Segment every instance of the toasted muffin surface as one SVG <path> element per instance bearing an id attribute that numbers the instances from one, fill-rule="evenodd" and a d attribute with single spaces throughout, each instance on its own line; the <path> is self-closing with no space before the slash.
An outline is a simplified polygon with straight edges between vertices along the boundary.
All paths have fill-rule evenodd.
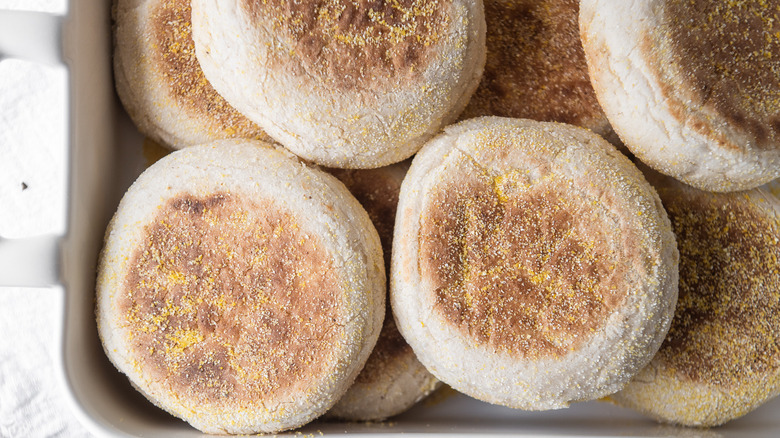
<path id="1" fill-rule="evenodd" d="M 195 49 L 192 37 L 190 0 L 165 0 L 158 2 L 151 15 L 150 26 L 152 37 L 157 41 L 155 45 L 157 50 L 151 54 L 159 68 L 171 94 L 188 113 L 201 118 L 207 129 L 223 132 L 226 137 L 268 139 L 259 127 L 247 119 L 231 106 L 217 93 L 206 79 L 195 56 Z"/>
<path id="2" fill-rule="evenodd" d="M 339 281 L 333 273 L 333 260 L 310 230 L 301 229 L 294 215 L 272 202 L 260 202 L 226 193 L 216 193 L 203 199 L 184 194 L 170 199 L 145 230 L 142 244 L 135 249 L 124 284 L 127 292 L 120 297 L 117 305 L 124 319 L 125 328 L 131 334 L 134 357 L 150 378 L 168 380 L 171 391 L 193 398 L 198 404 L 227 409 L 273 399 L 283 393 L 297 390 L 302 379 L 323 379 L 333 366 L 333 348 L 344 334 L 339 328 L 344 325 Z M 259 217 L 257 211 L 270 212 Z"/>
<path id="3" fill-rule="evenodd" d="M 488 117 L 461 122 L 430 142 L 415 159 L 402 187 L 397 218 L 391 278 L 391 300 L 399 329 L 424 365 L 438 378 L 458 390 L 485 401 L 523 409 L 551 409 L 615 392 L 652 358 L 667 331 L 676 298 L 677 254 L 671 229 L 657 196 L 633 165 L 604 140 L 586 130 L 567 125 Z"/>
<path id="4" fill-rule="evenodd" d="M 117 81 L 117 90 L 128 113 L 141 131 L 170 148 L 178 149 L 208 141 L 229 138 L 247 138 L 265 140 L 270 139 L 257 125 L 247 119 L 225 101 L 213 88 L 204 75 L 196 58 L 191 25 L 191 9 L 189 0 L 147 0 L 140 2 L 118 0 L 116 7 L 114 70 Z"/>
<path id="5" fill-rule="evenodd" d="M 541 1 L 519 0 L 485 0 L 487 58 L 484 75 L 480 85 L 461 116 L 462 119 L 478 116 L 498 116 L 524 118 L 543 121 L 557 121 L 589 128 L 602 135 L 610 133 L 609 124 L 599 105 L 589 79 L 585 57 L 580 40 L 578 24 L 579 1 L 573 0 L 549 0 Z"/>
<path id="6" fill-rule="evenodd" d="M 768 216 L 750 200 L 739 196 L 711 196 L 707 199 L 683 195 L 677 199 L 666 202 L 675 233 L 678 237 L 681 258 L 680 271 L 680 296 L 675 318 L 658 358 L 689 379 L 719 386 L 725 390 L 751 380 L 750 375 L 773 374 L 780 370 L 780 354 L 774 346 L 780 332 L 777 328 L 780 322 L 780 291 L 775 280 L 780 272 L 780 223 L 775 215 Z M 764 194 L 751 194 L 760 206 Z M 662 194 L 662 199 L 667 200 L 671 195 Z"/>
<path id="7" fill-rule="evenodd" d="M 427 68 L 431 58 L 437 56 L 438 44 L 444 39 L 451 20 L 452 0 L 403 0 L 395 2 L 345 2 L 340 0 L 287 2 L 279 0 L 262 2 L 250 0 L 238 2 L 239 12 L 247 15 L 249 23 L 255 26 L 269 26 L 289 39 L 289 43 L 299 56 L 295 74 L 311 74 L 339 89 L 381 89 L 398 81 L 419 80 L 420 72 Z"/>
<path id="8" fill-rule="evenodd" d="M 739 148 L 780 149 L 780 40 L 775 36 L 780 30 L 780 23 L 770 17 L 780 14 L 780 5 L 757 2 L 711 2 L 699 0 L 665 0 L 663 4 L 662 21 L 652 38 L 652 47 L 642 47 L 653 55 L 651 66 L 655 74 L 664 79 L 660 90 L 666 99 L 671 99 L 672 110 L 680 113 L 680 117 L 695 116 L 695 120 L 687 122 L 695 129 L 718 140 L 723 147 Z M 730 130 L 743 133 L 750 139 L 749 144 L 741 144 L 729 139 Z M 725 127 L 708 121 L 715 116 L 719 117 Z"/>
<path id="9" fill-rule="evenodd" d="M 107 233 L 98 276 L 97 315 L 100 336 L 108 357 L 150 401 L 207 433 L 246 433 L 273 432 L 299 427 L 327 411 L 349 387 L 370 354 L 380 330 L 385 308 L 385 276 L 379 239 L 366 213 L 340 182 L 319 170 L 309 168 L 287 153 L 257 141 L 225 141 L 189 148 L 167 155 L 144 172 L 125 195 Z"/>
<path id="10" fill-rule="evenodd" d="M 275 1 L 233 0 L 226 6 L 213 0 L 193 0 L 193 31 L 197 56 L 206 75 L 220 93 L 241 112 L 264 128 L 275 140 L 303 158 L 325 166 L 341 168 L 375 168 L 401 161 L 412 155 L 424 141 L 461 112 L 477 85 L 484 65 L 484 18 L 481 0 L 399 1 L 305 1 L 289 3 Z"/>
<path id="11" fill-rule="evenodd" d="M 561 356 L 587 342 L 592 334 L 604 326 L 607 316 L 621 306 L 628 291 L 621 287 L 630 266 L 620 264 L 620 260 L 637 258 L 636 246 L 640 239 L 635 233 L 625 233 L 617 245 L 611 238 L 613 224 L 593 220 L 600 214 L 610 214 L 606 209 L 596 213 L 590 211 L 592 201 L 577 193 L 567 193 L 556 181 L 541 182 L 523 190 L 517 190 L 517 174 L 500 174 L 492 178 L 484 174 L 471 175 L 435 185 L 420 229 L 420 270 L 436 293 L 435 310 L 463 334 L 492 349 L 529 359 Z"/>
<path id="12" fill-rule="evenodd" d="M 619 3 L 597 0 L 583 0 L 580 6 L 580 30 L 591 79 L 599 101 L 612 126 L 623 142 L 638 158 L 654 169 L 703 190 L 725 192 L 751 189 L 780 176 L 780 139 L 777 118 L 780 113 L 780 44 L 773 36 L 780 30 L 778 22 L 770 17 L 777 14 L 777 5 L 755 1 L 741 2 L 703 2 L 683 0 L 650 1 L 634 0 Z"/>
<path id="13" fill-rule="evenodd" d="M 780 290 L 777 280 L 780 269 L 780 202 L 764 188 L 725 194 L 700 191 L 658 174 L 648 173 L 670 215 L 680 250 L 680 290 L 678 303 L 669 333 L 658 353 L 647 367 L 623 390 L 611 397 L 618 403 L 639 410 L 662 421 L 692 426 L 716 426 L 743 415 L 780 393 L 780 356 L 775 348 L 780 332 L 777 328 L 780 309 Z"/>

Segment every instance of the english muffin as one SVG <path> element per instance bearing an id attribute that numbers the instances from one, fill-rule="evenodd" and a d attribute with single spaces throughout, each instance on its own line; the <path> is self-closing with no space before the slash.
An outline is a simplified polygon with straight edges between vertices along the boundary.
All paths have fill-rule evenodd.
<path id="1" fill-rule="evenodd" d="M 599 101 L 614 129 L 628 148 L 641 160 L 656 170 L 703 190 L 725 192 L 754 188 L 780 176 L 780 39 L 775 37 L 780 31 L 780 21 L 771 17 L 780 15 L 780 3 L 755 1 L 654 0 L 609 1 L 605 0 L 582 0 L 580 8 L 581 35 L 591 79 Z"/>
<path id="2" fill-rule="evenodd" d="M 165 157 L 146 170 L 125 194 L 106 234 L 97 280 L 97 317 L 99 333 L 108 357 L 150 401 L 206 433 L 241 433 L 274 432 L 301 426 L 329 409 L 349 387 L 369 355 L 380 332 L 385 306 L 385 275 L 379 238 L 367 214 L 339 180 L 306 166 L 289 154 L 257 141 L 224 140 L 217 143 L 183 149 Z"/>
<path id="3" fill-rule="evenodd" d="M 215 89 L 240 111 L 259 125 L 277 141 L 299 156 L 325 166 L 341 168 L 374 168 L 401 161 L 416 152 L 422 144 L 461 112 L 479 82 L 484 64 L 485 25 L 481 0 L 408 0 L 375 2 L 338 0 L 289 2 L 278 0 L 194 0 L 193 5 L 193 32 L 198 60 Z"/>
<path id="4" fill-rule="evenodd" d="M 366 421 L 381 420 L 404 412 L 439 386 L 440 382 L 428 372 L 417 359 L 412 349 L 404 340 L 397 328 L 391 312 L 388 308 L 378 341 L 365 366 L 350 389 L 328 413 L 329 416 L 355 421 Z M 401 184 L 409 166 L 409 161 L 376 169 L 358 170 L 334 169 L 328 170 L 348 187 L 350 191 L 366 209 L 379 234 L 388 272 L 397 203 Z"/>
<path id="5" fill-rule="evenodd" d="M 460 118 L 464 119 L 488 115 L 561 122 L 588 128 L 610 140 L 617 140 L 597 100 L 589 79 L 587 67 L 579 33 L 578 20 L 579 0 L 485 0 L 487 60 L 481 83 Z"/>
<path id="6" fill-rule="evenodd" d="M 270 139 L 260 128 L 235 110 L 217 93 L 206 79 L 196 59 L 191 29 L 191 9 L 189 0 L 116 0 L 114 7 L 114 74 L 117 92 L 127 112 L 141 132 L 169 148 L 176 149 L 220 139 L 235 138 Z"/>
<path id="7" fill-rule="evenodd" d="M 656 187 L 671 220 L 680 252 L 679 300 L 669 333 L 657 355 L 623 390 L 611 397 L 617 403 L 637 410 L 664 422 L 693 426 L 716 426 L 743 415 L 780 393 L 780 307 L 780 201 L 763 188 L 734 193 L 713 193 L 701 191 L 654 172 L 647 172 L 648 179 Z"/>
<path id="8" fill-rule="evenodd" d="M 391 302 L 398 328 L 429 372 L 458 391 L 488 402 L 528 410 L 562 408 L 575 401 L 594 399 L 617 391 L 654 356 L 669 327 L 677 295 L 678 255 L 669 221 L 656 194 L 634 165 L 605 140 L 585 129 L 563 124 L 490 117 L 469 120 L 448 128 L 421 149 L 401 187 L 393 248 L 391 279 Z"/>

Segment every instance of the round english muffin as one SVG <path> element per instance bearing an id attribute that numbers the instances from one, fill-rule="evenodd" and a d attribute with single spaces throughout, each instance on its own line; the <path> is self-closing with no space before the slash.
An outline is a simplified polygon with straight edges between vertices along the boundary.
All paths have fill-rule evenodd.
<path id="1" fill-rule="evenodd" d="M 585 129 L 563 124 L 488 117 L 469 120 L 450 127 L 423 147 L 414 160 L 401 188 L 393 247 L 391 278 L 391 302 L 398 328 L 429 372 L 457 390 L 487 402 L 529 410 L 562 408 L 571 402 L 598 398 L 618 390 L 653 357 L 669 328 L 677 295 L 678 254 L 669 221 L 656 194 L 633 164 L 602 138 Z"/>
<path id="2" fill-rule="evenodd" d="M 580 29 L 591 79 L 599 101 L 614 129 L 628 148 L 639 158 L 654 169 L 703 190 L 724 192 L 754 188 L 780 176 L 780 39 L 775 37 L 780 31 L 780 20 L 771 18 L 780 13 L 780 3 L 755 1 L 736 2 L 693 0 L 634 0 L 618 2 L 603 0 L 582 0 L 580 8 Z"/>
<path id="3" fill-rule="evenodd" d="M 464 119 L 489 115 L 568 123 L 590 129 L 614 143 L 619 143 L 598 103 L 590 81 L 579 33 L 578 20 L 579 0 L 484 0 L 487 29 L 486 38 L 487 56 L 483 79 L 460 118 Z"/>
<path id="4" fill-rule="evenodd" d="M 780 200 L 763 188 L 735 193 L 713 193 L 701 191 L 649 170 L 647 178 L 656 188 L 670 217 L 680 252 L 679 300 L 669 333 L 657 355 L 624 389 L 611 397 L 618 404 L 638 410 L 661 421 L 689 426 L 715 426 L 744 415 L 780 393 L 780 351 L 776 348 L 780 340 L 780 243 Z"/>
<path id="5" fill-rule="evenodd" d="M 355 421 L 368 421 L 381 420 L 404 412 L 439 386 L 440 382 L 425 369 L 398 331 L 391 310 L 387 308 L 384 322 L 378 341 L 365 366 L 348 391 L 328 413 L 329 416 Z M 327 170 L 342 181 L 366 210 L 378 231 L 388 272 L 397 203 L 401 184 L 409 166 L 409 160 L 377 169 L 356 170 L 352 169 L 333 169 Z"/>
<path id="6" fill-rule="evenodd" d="M 342 183 L 321 171 L 309 168 L 288 153 L 256 141 L 223 140 L 212 144 L 182 149 L 160 160 L 144 172 L 125 194 L 108 229 L 97 280 L 97 317 L 99 332 L 108 357 L 150 401 L 206 433 L 270 433 L 301 426 L 328 410 L 349 387 L 367 359 L 380 332 L 385 308 L 385 275 L 379 238 L 368 216 Z"/>
<path id="7" fill-rule="evenodd" d="M 407 0 L 370 2 L 341 0 L 288 2 L 279 0 L 194 0 L 193 4 L 193 32 L 197 56 L 206 75 L 219 93 L 236 108 L 260 126 L 277 141 L 299 156 L 325 166 L 341 168 L 375 168 L 401 161 L 415 153 L 423 143 L 461 112 L 479 82 L 485 59 L 485 25 L 481 0 Z"/>
<path id="8" fill-rule="evenodd" d="M 196 59 L 190 19 L 191 15 L 190 0 L 116 0 L 114 8 L 114 74 L 117 92 L 126 110 L 140 131 L 156 141 L 173 149 L 229 138 L 270 139 L 258 126 L 236 111 L 217 93 L 206 79 Z"/>

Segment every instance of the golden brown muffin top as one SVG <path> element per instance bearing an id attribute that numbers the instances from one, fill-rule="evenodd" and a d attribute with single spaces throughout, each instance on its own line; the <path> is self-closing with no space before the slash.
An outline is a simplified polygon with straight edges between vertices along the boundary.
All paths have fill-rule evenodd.
<path id="1" fill-rule="evenodd" d="M 490 115 L 562 122 L 582 126 L 603 134 L 609 124 L 598 103 L 589 79 L 585 57 L 579 34 L 578 22 L 579 0 L 485 0 L 487 59 L 483 79 L 461 118 Z"/>
<path id="2" fill-rule="evenodd" d="M 259 26 L 271 26 L 271 30 L 287 35 L 292 41 L 291 53 L 302 60 L 302 74 L 314 74 L 331 82 L 340 88 L 349 89 L 373 83 L 383 83 L 390 79 L 411 79 L 426 68 L 431 60 L 439 55 L 438 44 L 449 30 L 452 0 L 303 0 L 295 2 L 276 0 L 242 0 L 239 7 Z"/>
<path id="3" fill-rule="evenodd" d="M 765 193 L 755 190 L 730 194 L 716 194 L 696 190 L 676 183 L 658 185 L 658 191 L 668 212 L 677 238 L 680 255 L 679 299 L 670 331 L 656 359 L 690 380 L 727 388 L 754 380 L 761 376 L 776 374 L 780 366 L 780 353 L 776 344 L 780 336 L 780 222 L 767 203 Z"/>
<path id="4" fill-rule="evenodd" d="M 755 0 L 746 1 L 666 0 L 662 4 L 660 25 L 654 29 L 652 37 L 645 41 L 642 50 L 650 54 L 650 68 L 660 78 L 661 90 L 676 116 L 704 135 L 713 137 L 723 146 L 734 148 L 776 149 L 780 143 L 780 22 L 777 18 L 780 13 L 780 3 Z M 727 140 L 735 134 L 748 136 L 749 146 L 744 140 L 735 142 Z"/>
<path id="5" fill-rule="evenodd" d="M 596 218 L 589 201 L 568 190 L 568 186 L 550 180 L 515 190 L 511 175 L 471 175 L 462 175 L 448 183 L 439 183 L 433 190 L 427 211 L 423 211 L 420 234 L 420 270 L 429 279 L 436 296 L 435 308 L 454 326 L 480 343 L 525 358 L 559 357 L 575 349 L 606 323 L 607 318 L 625 299 L 627 291 L 620 285 L 631 265 L 620 258 L 626 256 L 615 250 L 605 218 Z M 626 249 L 638 243 L 621 242 Z"/>
<path id="6" fill-rule="evenodd" d="M 308 382 L 324 379 L 337 359 L 332 357 L 333 347 L 341 338 L 340 289 L 337 276 L 332 270 L 333 261 L 316 237 L 300 227 L 297 220 L 274 202 L 246 199 L 224 192 L 201 198 L 182 193 L 162 205 L 153 222 L 145 227 L 143 243 L 130 256 L 131 267 L 124 281 L 126 294 L 118 300 L 137 363 L 152 379 L 165 380 L 173 393 L 189 398 L 192 402 L 231 409 L 298 390 Z"/>
<path id="7" fill-rule="evenodd" d="M 237 111 L 216 92 L 206 78 L 196 57 L 192 33 L 190 0 L 162 0 L 151 11 L 151 36 L 154 40 L 156 49 L 151 55 L 155 57 L 156 62 L 166 79 L 165 84 L 169 92 L 185 110 L 193 116 L 205 120 L 203 129 L 224 132 L 226 137 L 269 140 L 264 131 Z"/>

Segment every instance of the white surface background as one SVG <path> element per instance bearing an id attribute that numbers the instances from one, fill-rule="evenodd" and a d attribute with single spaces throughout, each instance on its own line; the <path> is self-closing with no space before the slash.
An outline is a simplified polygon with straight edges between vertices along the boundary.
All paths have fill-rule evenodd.
<path id="1" fill-rule="evenodd" d="M 0 237 L 22 237 L 61 232 L 64 228 L 64 158 L 66 77 L 63 70 L 16 60 L 1 60 L 0 65 Z M 59 339 L 59 301 L 54 295 L 59 291 L 43 289 L 0 288 L 0 437 L 78 437 L 90 436 L 71 414 L 61 394 L 54 366 Z M 63 14 L 66 10 L 66 0 L 0 0 L 0 9 L 29 10 Z"/>

